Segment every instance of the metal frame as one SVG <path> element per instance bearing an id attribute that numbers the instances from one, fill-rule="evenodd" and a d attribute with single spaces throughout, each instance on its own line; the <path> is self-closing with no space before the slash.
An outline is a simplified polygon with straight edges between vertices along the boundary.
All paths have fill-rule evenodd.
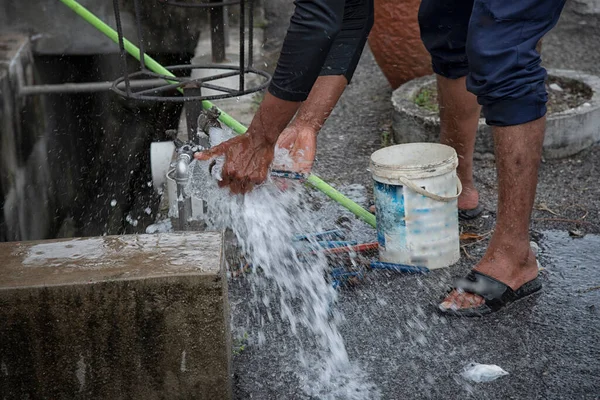
<path id="1" fill-rule="evenodd" d="M 269 73 L 253 68 L 253 26 L 254 0 L 230 0 L 214 2 L 194 3 L 185 3 L 180 1 L 164 0 L 159 0 L 160 4 L 183 7 L 211 8 L 211 37 L 213 56 L 213 62 L 219 62 L 225 59 L 225 42 L 224 33 L 223 6 L 240 4 L 240 48 L 239 65 L 206 64 L 202 65 L 178 65 L 166 67 L 170 72 L 185 72 L 197 69 L 214 69 L 224 71 L 213 76 L 201 78 L 179 77 L 166 76 L 152 72 L 145 65 L 145 52 L 141 21 L 141 13 L 140 0 L 133 0 L 139 47 L 140 70 L 133 73 L 128 72 L 127 61 L 120 15 L 119 0 L 113 0 L 113 5 L 115 16 L 122 71 L 122 77 L 114 81 L 111 89 L 122 97 L 140 100 L 172 102 L 184 102 L 225 99 L 249 94 L 262 90 L 267 87 L 271 79 Z M 211 83 L 212 81 L 233 76 L 239 76 L 239 84 L 237 89 L 233 89 Z M 133 84 L 140 78 L 146 81 L 154 79 L 162 79 L 167 82 L 161 85 L 140 88 L 138 84 Z M 246 87 L 246 74 L 253 74 L 264 78 L 264 82 L 250 88 Z M 246 20 L 246 3 L 250 11 L 248 15 L 249 27 L 248 60 L 246 60 L 245 38 Z M 202 88 L 214 90 L 223 94 L 202 95 Z M 170 95 L 175 90 L 183 94 Z"/>
<path id="2" fill-rule="evenodd" d="M 215 64 L 193 65 L 178 65 L 165 68 L 172 72 L 197 69 L 219 69 L 231 72 L 225 72 L 215 75 L 203 78 L 173 77 L 157 74 L 148 70 L 135 72 L 120 78 L 113 82 L 111 89 L 121 96 L 139 100 L 145 100 L 171 102 L 185 102 L 207 100 L 214 100 L 230 98 L 250 94 L 263 89 L 267 87 L 270 81 L 270 75 L 266 72 L 252 68 L 246 68 L 246 73 L 250 73 L 264 77 L 266 81 L 259 85 L 251 88 L 240 90 L 233 89 L 209 83 L 208 82 L 219 79 L 238 75 L 240 70 L 238 66 L 221 65 Z M 152 95 L 152 93 L 163 93 L 176 90 L 181 88 L 185 92 L 188 86 L 194 86 L 194 84 L 204 88 L 224 92 L 224 94 L 212 95 L 183 95 L 172 97 Z M 148 85 L 135 85 L 136 81 L 131 78 L 141 78 L 145 82 L 149 82 L 151 78 L 153 83 L 160 82 L 156 79 L 163 79 L 163 84 L 148 88 Z M 134 88 L 141 88 L 145 90 L 134 92 Z M 129 91 L 127 91 L 127 85 L 129 85 Z"/>
<path id="3" fill-rule="evenodd" d="M 199 2 L 195 3 L 167 0 L 158 0 L 161 4 L 179 7 L 196 8 L 205 8 L 220 7 L 239 4 L 241 0 L 229 0 L 218 2 L 209 2 L 211 3 L 203 2 Z"/>

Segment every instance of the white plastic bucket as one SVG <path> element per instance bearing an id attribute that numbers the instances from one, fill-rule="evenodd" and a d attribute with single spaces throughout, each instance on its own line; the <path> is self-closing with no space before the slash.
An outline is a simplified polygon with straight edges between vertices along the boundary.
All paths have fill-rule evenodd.
<path id="1" fill-rule="evenodd" d="M 374 190 L 379 248 L 381 261 L 394 263 L 423 266 L 433 269 L 450 266 L 458 261 L 460 257 L 457 199 L 462 189 L 456 174 L 459 159 L 454 149 L 448 146 L 434 143 L 411 143 L 392 146 L 381 149 L 371 155 L 370 170 L 374 180 Z"/>

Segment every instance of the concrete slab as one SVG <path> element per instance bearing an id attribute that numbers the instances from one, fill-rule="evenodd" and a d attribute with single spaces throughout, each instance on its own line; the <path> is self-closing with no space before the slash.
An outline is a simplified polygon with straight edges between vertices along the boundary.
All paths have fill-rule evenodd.
<path id="1" fill-rule="evenodd" d="M 230 370 L 231 351 L 227 284 L 224 274 L 221 232 L 127 236 L 0 244 L 0 361 L 0 398 L 32 398 L 181 399 L 225 399 L 231 397 Z"/>

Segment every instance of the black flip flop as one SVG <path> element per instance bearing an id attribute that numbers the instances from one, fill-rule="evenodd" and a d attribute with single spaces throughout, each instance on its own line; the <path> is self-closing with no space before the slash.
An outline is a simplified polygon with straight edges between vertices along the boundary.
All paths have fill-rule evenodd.
<path id="1" fill-rule="evenodd" d="M 472 220 L 478 217 L 482 214 L 483 210 L 483 208 L 480 203 L 473 209 L 459 209 L 458 211 L 458 215 L 460 220 Z"/>
<path id="2" fill-rule="evenodd" d="M 459 309 L 447 309 L 440 306 L 438 308 L 443 313 L 457 316 L 472 317 L 486 315 L 497 311 L 516 301 L 521 300 L 541 290 L 542 286 L 541 280 L 537 277 L 530 281 L 524 284 L 519 289 L 514 290 L 499 280 L 477 271 L 471 271 L 466 277 L 458 280 L 455 285 L 455 289 L 460 289 L 466 292 L 481 296 L 486 302 L 478 307 Z"/>

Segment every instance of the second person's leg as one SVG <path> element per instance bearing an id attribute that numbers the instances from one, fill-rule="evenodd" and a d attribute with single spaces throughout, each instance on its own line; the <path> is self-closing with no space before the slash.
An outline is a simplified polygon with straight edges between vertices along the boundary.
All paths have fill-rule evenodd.
<path id="1" fill-rule="evenodd" d="M 503 306 L 506 301 L 512 301 L 541 289 L 541 284 L 537 280 L 537 264 L 529 243 L 529 224 L 535 196 L 544 135 L 547 94 L 545 88 L 546 71 L 541 67 L 541 58 L 535 47 L 541 39 L 557 22 L 565 0 L 522 0 L 518 2 L 504 2 L 496 0 L 476 0 L 469 28 L 467 51 L 470 63 L 470 72 L 467 82 L 468 89 L 477 95 L 487 122 L 493 129 L 498 180 L 498 207 L 496 227 L 485 255 L 474 268 L 475 272 L 456 286 L 462 289 L 453 291 L 439 307 L 443 310 L 451 310 L 461 315 L 473 315 L 473 310 L 492 310 Z"/>
<path id="2" fill-rule="evenodd" d="M 476 96 L 467 91 L 465 78 L 468 73 L 468 62 L 466 52 L 467 31 L 473 5 L 473 1 L 447 0 L 423 0 L 419 12 L 419 21 L 423 43 L 431 55 L 433 69 L 437 77 L 438 97 L 441 126 L 441 143 L 454 147 L 459 158 L 457 173 L 464 189 L 457 202 L 461 216 L 472 217 L 477 216 L 479 197 L 473 181 L 473 154 L 478 123 L 481 108 L 477 102 Z"/>

